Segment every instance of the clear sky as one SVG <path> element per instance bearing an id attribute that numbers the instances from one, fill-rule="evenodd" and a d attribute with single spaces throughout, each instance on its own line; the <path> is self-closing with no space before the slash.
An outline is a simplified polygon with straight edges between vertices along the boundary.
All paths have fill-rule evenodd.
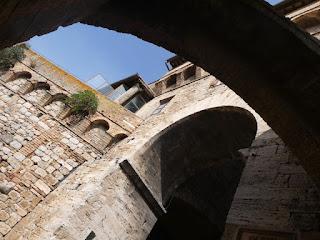
<path id="1" fill-rule="evenodd" d="M 82 24 L 75 24 L 64 28 L 60 27 L 57 31 L 38 37 L 34 37 L 29 41 L 31 48 L 64 69 L 76 76 L 81 80 L 85 81 L 99 74 L 103 75 L 108 81 L 113 82 L 124 78 L 136 73 L 138 73 L 148 82 L 156 80 L 166 72 L 165 60 L 174 55 L 164 49 L 147 42 L 141 40 L 134 36 L 126 34 L 119 33 L 105 29 Z"/>
<path id="2" fill-rule="evenodd" d="M 151 82 L 160 78 L 167 70 L 165 66 L 165 60 L 174 55 L 164 49 L 143 41 L 131 35 L 119 33 L 105 29 L 81 24 L 75 24 L 64 28 L 60 27 L 57 31 L 38 37 L 34 37 L 29 41 L 31 48 L 78 78 L 83 81 L 87 81 L 98 74 L 100 74 L 111 83 L 137 73 L 147 82 Z M 268 0 L 272 4 L 277 4 L 280 0 Z"/>

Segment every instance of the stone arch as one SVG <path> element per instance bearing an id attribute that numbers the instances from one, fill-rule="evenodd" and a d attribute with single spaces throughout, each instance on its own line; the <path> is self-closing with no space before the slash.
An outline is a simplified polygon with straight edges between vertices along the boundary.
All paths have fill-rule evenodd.
<path id="1" fill-rule="evenodd" d="M 105 133 L 106 132 L 108 131 L 110 127 L 108 121 L 104 119 L 96 119 L 92 121 L 90 125 L 87 129 L 86 132 L 92 130 L 94 128 L 99 128 L 104 129 Z"/>
<path id="2" fill-rule="evenodd" d="M 112 146 L 127 138 L 129 136 L 125 133 L 118 133 L 120 134 L 116 134 L 115 137 L 114 135 L 109 145 L 110 146 Z"/>
<path id="3" fill-rule="evenodd" d="M 14 10 L 8 6 L 3 9 L 3 14 L 10 12 L 10 16 L 3 16 L 7 23 L 0 28 L 0 46 L 5 47 L 27 40 L 33 36 L 47 33 L 56 29 L 61 25 L 65 26 L 79 22 L 131 34 L 172 51 L 215 75 L 218 79 L 225 83 L 248 103 L 272 128 L 284 141 L 299 158 L 305 169 L 315 182 L 320 187 L 320 129 L 319 125 L 320 117 L 319 103 L 320 99 L 320 81 L 319 77 L 320 47 L 317 41 L 275 12 L 270 5 L 261 0 L 257 1 L 238 0 L 214 1 L 206 0 L 201 2 L 192 0 L 162 1 L 147 1 L 137 0 L 128 2 L 115 0 L 107 1 L 92 0 L 90 4 L 82 5 L 80 0 L 53 5 L 47 0 L 40 5 L 35 2 L 27 5 L 23 4 L 18 5 Z M 61 11 L 67 11 L 66 17 L 60 18 Z M 34 19 L 34 9 L 39 12 L 38 18 Z M 189 17 L 198 14 L 194 19 Z M 23 25 L 19 19 L 24 19 Z M 46 9 L 45 5 L 52 6 Z M 13 27 L 16 31 L 10 31 Z"/>
<path id="4" fill-rule="evenodd" d="M 32 91 L 41 90 L 45 90 L 49 91 L 50 89 L 50 85 L 46 82 L 37 82 L 33 84 L 33 88 Z"/>
<path id="5" fill-rule="evenodd" d="M 32 78 L 32 74 L 30 72 L 26 71 L 18 71 L 20 72 L 15 72 L 8 78 L 6 82 L 8 87 L 14 91 L 18 91 L 26 84 L 28 80 Z"/>
<path id="6" fill-rule="evenodd" d="M 45 99 L 50 89 L 50 85 L 46 82 L 34 82 L 32 83 L 27 85 L 25 90 L 24 93 L 24 94 L 28 101 L 38 103 L 42 105 L 41 100 Z"/>
<path id="7" fill-rule="evenodd" d="M 18 72 L 14 72 L 12 75 L 6 82 L 10 82 L 15 80 L 19 78 L 27 79 L 31 79 L 32 78 L 32 74 L 30 72 L 26 71 L 20 71 Z"/>
<path id="8" fill-rule="evenodd" d="M 97 119 L 92 121 L 88 127 L 85 132 L 85 136 L 89 139 L 90 139 L 91 144 L 92 144 L 100 150 L 103 151 L 109 144 L 112 138 L 108 131 L 110 127 L 108 121 L 104 119 Z"/>
<path id="9" fill-rule="evenodd" d="M 50 115 L 55 116 L 59 116 L 62 111 L 66 110 L 67 107 L 65 103 L 64 102 L 68 97 L 66 94 L 62 93 L 57 93 L 57 94 L 49 96 L 47 101 L 44 103 L 43 107 L 48 111 Z"/>
<path id="10" fill-rule="evenodd" d="M 63 101 L 67 99 L 69 97 L 66 94 L 62 93 L 59 93 L 52 95 L 47 102 L 46 102 L 44 106 L 46 106 L 53 103 L 54 102 L 59 101 Z"/>
<path id="11" fill-rule="evenodd" d="M 48 90 L 46 91 L 50 90 L 50 85 L 46 82 L 32 82 L 29 86 L 27 90 L 26 90 L 24 94 L 28 94 L 34 91 L 41 90 Z"/>
<path id="12" fill-rule="evenodd" d="M 227 214 L 229 209 L 244 166 L 244 160 L 238 150 L 250 146 L 256 135 L 257 125 L 255 119 L 251 113 L 244 109 L 238 107 L 224 106 L 200 111 L 176 122 L 155 136 L 137 155 L 136 169 L 141 170 L 144 180 L 152 192 L 156 200 L 162 204 L 168 211 L 163 218 L 172 223 L 177 220 L 170 219 L 176 215 L 170 213 L 170 209 L 175 211 L 174 203 L 181 202 L 192 207 L 191 211 L 198 216 L 202 216 L 206 226 L 212 226 L 204 230 L 209 236 L 202 239 L 215 239 L 222 234 Z M 188 236 L 193 236 L 198 233 L 192 231 Z M 159 221 L 163 221 L 160 216 Z M 191 217 L 189 221 L 194 221 Z"/>

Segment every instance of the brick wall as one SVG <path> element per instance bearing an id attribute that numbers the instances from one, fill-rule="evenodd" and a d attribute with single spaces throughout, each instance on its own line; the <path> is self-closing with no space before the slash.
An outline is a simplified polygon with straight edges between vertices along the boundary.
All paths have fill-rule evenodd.
<path id="1" fill-rule="evenodd" d="M 58 94 L 71 95 L 70 91 L 61 87 L 54 82 L 21 63 L 17 63 L 14 68 L 0 76 L 0 126 L 1 130 L 0 137 L 0 237 L 8 235 L 13 227 L 30 213 L 51 192 L 77 168 L 86 161 L 92 161 L 100 158 L 107 151 L 113 137 L 119 134 L 130 135 L 129 131 L 99 112 L 93 116 L 82 120 L 72 125 L 68 125 L 71 116 L 68 116 L 69 110 L 62 100 L 50 101 L 52 97 Z M 97 125 L 91 124 L 98 119 L 106 123 L 109 128 L 103 130 Z M 31 74 L 31 78 L 24 76 L 16 78 L 14 74 L 22 71 L 26 71 Z M 44 85 L 38 89 L 34 89 L 39 83 Z"/>

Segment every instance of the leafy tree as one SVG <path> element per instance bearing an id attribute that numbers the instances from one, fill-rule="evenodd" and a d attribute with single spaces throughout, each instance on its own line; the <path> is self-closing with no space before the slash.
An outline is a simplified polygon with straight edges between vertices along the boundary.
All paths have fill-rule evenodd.
<path id="1" fill-rule="evenodd" d="M 0 50 L 0 69 L 1 71 L 5 71 L 9 69 L 14 66 L 16 62 L 21 61 L 25 58 L 25 54 L 24 51 L 28 46 L 25 44 L 19 44 L 21 45 L 16 45 L 11 47 Z"/>
<path id="2" fill-rule="evenodd" d="M 65 103 L 71 108 L 71 112 L 72 114 L 82 118 L 88 115 L 90 115 L 94 114 L 97 110 L 99 102 L 97 97 L 94 92 L 93 92 L 89 90 L 85 90 L 71 95 L 71 97 L 65 100 Z"/>

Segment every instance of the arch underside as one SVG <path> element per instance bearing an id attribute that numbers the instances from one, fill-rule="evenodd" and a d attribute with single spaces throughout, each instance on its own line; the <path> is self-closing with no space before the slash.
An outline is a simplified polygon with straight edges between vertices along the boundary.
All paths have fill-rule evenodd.
<path id="1" fill-rule="evenodd" d="M 244 161 L 241 154 L 237 150 L 249 147 L 256 136 L 257 125 L 253 115 L 245 109 L 229 106 L 209 109 L 195 113 L 171 125 L 152 138 L 152 143 L 147 143 L 143 151 L 139 153 L 142 157 L 142 164 L 148 164 L 159 167 L 154 170 L 157 174 L 144 175 L 145 180 L 158 198 L 163 206 L 167 211 L 165 215 L 159 218 L 157 223 L 148 239 L 157 239 L 166 235 L 169 239 L 197 239 L 218 239 L 223 232 L 227 215 L 244 166 Z M 146 165 L 144 169 L 150 169 Z"/>
<path id="2" fill-rule="evenodd" d="M 8 46 L 28 39 L 35 35 L 40 35 L 54 30 L 61 26 L 66 26 L 76 22 L 80 22 L 133 34 L 145 40 L 163 47 L 180 55 L 213 74 L 226 84 L 245 100 L 250 106 L 254 108 L 300 159 L 303 166 L 319 187 L 320 185 L 320 129 L 319 125 L 320 115 L 319 105 L 320 101 L 320 48 L 318 43 L 307 34 L 283 17 L 277 15 L 270 5 L 261 0 L 251 1 L 244 0 L 204 1 L 181 0 L 173 1 L 147 1 L 95 0 L 88 2 L 77 0 L 73 1 L 51 0 L 40 1 L 6 0 L 1 3 L 0 24 L 0 47 Z"/>

